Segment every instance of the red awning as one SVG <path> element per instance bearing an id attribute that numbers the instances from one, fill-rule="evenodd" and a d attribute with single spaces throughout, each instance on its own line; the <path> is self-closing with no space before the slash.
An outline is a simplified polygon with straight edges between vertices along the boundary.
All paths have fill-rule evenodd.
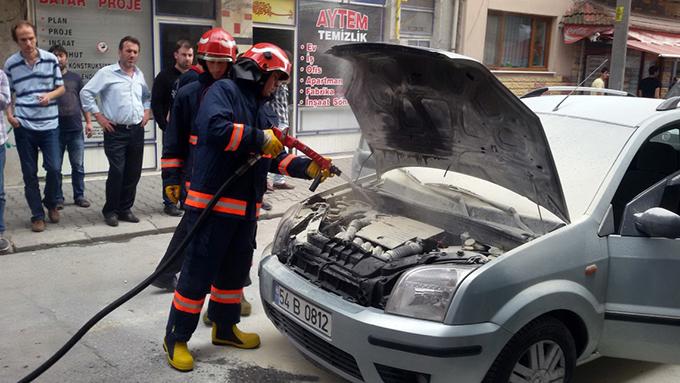
<path id="1" fill-rule="evenodd" d="M 627 46 L 634 49 L 656 54 L 662 57 L 675 58 L 680 58 L 680 35 L 674 34 L 636 30 L 630 30 L 628 34 Z"/>
<path id="2" fill-rule="evenodd" d="M 569 24 L 565 24 L 563 28 L 564 40 L 565 44 L 572 44 L 589 37 L 597 33 L 613 33 L 613 29 L 612 26 L 582 25 Z"/>
<path id="3" fill-rule="evenodd" d="M 680 34 L 676 34 L 660 32 L 655 32 L 636 29 L 630 29 L 628 35 L 627 46 L 634 49 L 655 54 L 662 57 L 675 58 L 680 58 Z M 564 39 L 565 44 L 572 44 L 581 40 L 597 34 L 602 38 L 613 38 L 614 29 L 610 26 L 568 25 L 568 24 L 563 27 Z"/>

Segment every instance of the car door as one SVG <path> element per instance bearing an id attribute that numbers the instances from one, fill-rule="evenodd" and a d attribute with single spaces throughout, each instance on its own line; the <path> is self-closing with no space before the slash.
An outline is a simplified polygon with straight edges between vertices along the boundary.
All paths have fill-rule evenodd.
<path id="1" fill-rule="evenodd" d="M 680 363 L 680 271 L 680 238 L 668 238 L 646 234 L 638 230 L 639 224 L 635 215 L 655 206 L 664 208 L 680 214 L 678 203 L 680 199 L 680 163 L 676 146 L 669 141 L 678 138 L 677 129 L 662 132 L 652 137 L 640 149 L 623 179 L 612 204 L 615 212 L 622 203 L 620 196 L 635 194 L 617 214 L 616 232 L 606 237 L 610 259 L 604 330 L 598 350 L 602 355 L 659 362 Z M 620 190 L 632 186 L 632 190 Z M 646 189 L 638 194 L 640 187 Z M 673 179 L 676 185 L 670 185 Z"/>

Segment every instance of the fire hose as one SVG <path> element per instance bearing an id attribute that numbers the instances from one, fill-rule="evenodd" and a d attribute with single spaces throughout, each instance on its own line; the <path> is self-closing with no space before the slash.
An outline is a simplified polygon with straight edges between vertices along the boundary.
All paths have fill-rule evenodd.
<path id="1" fill-rule="evenodd" d="M 150 275 L 136 286 L 98 312 L 89 320 L 56 352 L 48 359 L 38 367 L 19 381 L 19 383 L 31 382 L 38 377 L 58 361 L 97 323 L 117 308 L 137 295 L 147 287 L 160 275 L 166 271 L 176 257 L 183 252 L 195 234 L 209 215 L 223 193 L 239 178 L 261 159 L 261 154 L 250 155 L 247 161 L 238 168 L 221 186 L 207 204 L 185 237 L 169 258 Z M 325 158 L 295 138 L 284 134 L 277 128 L 272 128 L 275 134 L 284 146 L 299 150 L 319 165 L 321 169 L 337 175 L 341 174 L 340 170 L 332 164 L 330 159 Z M 322 175 L 321 170 L 310 186 L 310 191 L 314 191 L 321 181 Z"/>

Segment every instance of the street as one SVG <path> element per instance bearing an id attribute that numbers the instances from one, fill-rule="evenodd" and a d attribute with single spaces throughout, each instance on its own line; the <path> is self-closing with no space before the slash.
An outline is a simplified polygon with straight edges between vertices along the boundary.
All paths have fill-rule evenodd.
<path id="1" fill-rule="evenodd" d="M 91 246 L 74 246 L 0 256 L 0 288 L 3 293 L 0 297 L 0 361 L 0 382 L 14 382 L 24 376 L 50 356 L 91 316 L 151 273 L 170 239 L 170 233 L 136 238 L 128 241 L 99 243 Z M 336 382 L 344 381 L 310 363 L 273 327 L 264 314 L 258 296 L 256 271 L 252 270 L 253 285 L 246 289 L 246 295 L 253 304 L 253 314 L 242 321 L 243 330 L 259 332 L 263 344 L 258 350 L 240 350 L 210 345 L 210 329 L 201 323 L 189 344 L 196 360 L 195 371 L 188 373 L 177 372 L 167 365 L 161 346 L 171 295 L 151 287 L 101 321 L 60 361 L 37 380 L 44 382 Z M 581 383 L 648 382 L 667 383 L 680 381 L 680 366 L 603 358 L 578 368 L 573 382 Z M 261 221 L 258 236 L 259 252 L 272 239 L 278 219 Z M 257 251 L 255 261 L 261 257 Z"/>

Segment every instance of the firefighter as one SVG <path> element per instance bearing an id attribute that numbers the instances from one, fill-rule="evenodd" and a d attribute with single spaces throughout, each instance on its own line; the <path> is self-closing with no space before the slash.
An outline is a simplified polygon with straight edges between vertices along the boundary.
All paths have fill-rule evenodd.
<path id="1" fill-rule="evenodd" d="M 266 185 L 268 171 L 310 180 L 320 174 L 322 182 L 330 173 L 311 160 L 285 153 L 281 144 L 271 129 L 272 123 L 277 121 L 276 115 L 266 103 L 272 96 L 279 83 L 288 79 L 291 71 L 291 64 L 283 50 L 272 44 L 260 43 L 253 46 L 238 59 L 232 70 L 233 80 L 219 80 L 211 86 L 202 101 L 196 118 L 197 144 L 195 148 L 191 182 L 185 202 L 187 225 L 193 226 L 201 212 L 223 183 L 255 152 L 271 158 L 262 158 L 221 195 L 218 202 L 189 245 L 171 307 L 163 345 L 169 364 L 180 371 L 193 370 L 193 358 L 187 347 L 187 343 L 196 328 L 205 298 L 205 291 L 210 287 L 209 317 L 212 321 L 212 344 L 248 349 L 257 348 L 260 344 L 260 337 L 254 333 L 246 333 L 239 330 L 241 293 L 251 265 L 255 241 L 256 222 Z"/>
<path id="2" fill-rule="evenodd" d="M 184 199 L 182 186 L 187 187 L 190 183 L 191 155 L 197 140 L 194 121 L 201 100 L 208 88 L 217 80 L 228 77 L 232 63 L 236 60 L 237 48 L 234 38 L 223 29 L 218 27 L 205 32 L 198 42 L 197 55 L 199 66 L 207 71 L 200 72 L 191 69 L 192 76 L 187 78 L 188 83 L 180 88 L 175 97 L 168 126 L 164 134 L 163 153 L 161 164 L 164 192 L 171 202 L 176 203 Z M 175 260 L 170 267 L 153 282 L 154 286 L 172 291 L 176 288 L 176 274 L 180 271 L 184 257 L 180 255 Z M 188 232 L 188 228 L 183 218 L 176 229 L 164 256 L 160 261 L 159 266 L 165 262 L 180 244 Z M 189 79 L 195 78 L 196 82 Z"/>

